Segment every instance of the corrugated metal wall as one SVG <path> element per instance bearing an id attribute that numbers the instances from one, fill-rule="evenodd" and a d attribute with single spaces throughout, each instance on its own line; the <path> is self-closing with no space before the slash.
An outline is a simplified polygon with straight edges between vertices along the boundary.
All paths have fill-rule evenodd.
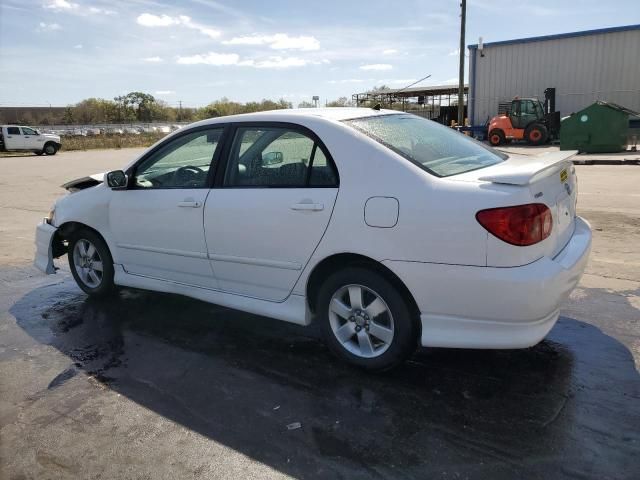
<path id="1" fill-rule="evenodd" d="M 510 101 L 514 96 L 527 97 L 536 97 L 543 101 L 545 87 L 556 87 L 556 108 L 564 116 L 581 109 L 598 100 L 613 102 L 640 112 L 640 29 L 520 43 L 490 46 L 486 44 L 483 58 L 477 49 L 470 49 L 470 99 L 473 124 L 481 124 L 497 113 L 499 102 Z"/>

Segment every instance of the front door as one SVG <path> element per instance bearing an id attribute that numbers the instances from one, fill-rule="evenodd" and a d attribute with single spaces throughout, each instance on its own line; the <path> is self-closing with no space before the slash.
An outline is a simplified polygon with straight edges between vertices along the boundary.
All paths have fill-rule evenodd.
<path id="1" fill-rule="evenodd" d="M 223 130 L 220 126 L 191 131 L 172 138 L 144 158 L 130 173 L 129 189 L 120 191 L 113 191 L 109 209 L 109 219 L 118 254 L 118 258 L 126 272 L 185 284 L 217 289 L 217 284 L 208 258 L 203 228 L 203 211 L 209 193 L 208 182 L 210 171 L 217 160 L 216 153 Z"/>
<path id="2" fill-rule="evenodd" d="M 26 127 L 21 127 L 22 132 L 23 136 L 23 148 L 28 149 L 38 150 L 42 150 L 45 142 L 45 137 L 33 129 Z"/>
<path id="3" fill-rule="evenodd" d="M 518 100 L 513 102 L 513 106 L 511 114 L 511 119 L 513 127 L 519 129 L 524 129 L 531 123 L 538 119 L 538 115 L 536 106 L 532 100 Z"/>
<path id="4" fill-rule="evenodd" d="M 302 271 L 326 230 L 338 191 L 338 175 L 326 149 L 312 133 L 293 126 L 239 126 L 235 131 L 229 152 L 223 184 L 209 195 L 205 210 L 205 235 L 213 268 L 222 290 L 233 293 L 273 301 L 282 301 L 289 295 Z"/>

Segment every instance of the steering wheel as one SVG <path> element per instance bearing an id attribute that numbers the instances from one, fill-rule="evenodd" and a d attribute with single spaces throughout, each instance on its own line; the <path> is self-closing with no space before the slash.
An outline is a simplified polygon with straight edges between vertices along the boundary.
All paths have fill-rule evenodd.
<path id="1" fill-rule="evenodd" d="M 178 168 L 174 173 L 172 179 L 172 184 L 175 186 L 188 186 L 189 183 L 197 181 L 199 176 L 205 173 L 202 169 L 196 166 L 191 166 L 189 165 Z"/>

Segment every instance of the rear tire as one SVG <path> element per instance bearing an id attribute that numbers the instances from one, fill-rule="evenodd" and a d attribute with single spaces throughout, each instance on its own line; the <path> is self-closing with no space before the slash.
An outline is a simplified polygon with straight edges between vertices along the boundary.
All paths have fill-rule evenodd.
<path id="1" fill-rule="evenodd" d="M 541 124 L 532 124 L 527 127 L 525 131 L 524 136 L 528 144 L 535 146 L 545 144 L 549 137 L 547 128 Z"/>
<path id="2" fill-rule="evenodd" d="M 68 260 L 73 277 L 80 288 L 89 295 L 99 297 L 107 296 L 115 292 L 113 261 L 109 250 L 103 239 L 96 233 L 88 229 L 82 229 L 73 233 L 69 240 L 68 251 Z"/>
<path id="3" fill-rule="evenodd" d="M 48 155 L 54 155 L 56 154 L 58 149 L 56 145 L 52 142 L 48 142 L 50 143 L 45 144 L 43 151 Z"/>
<path id="4" fill-rule="evenodd" d="M 329 276 L 321 287 L 317 299 L 317 307 L 318 319 L 326 341 L 329 347 L 336 356 L 356 366 L 369 370 L 385 370 L 395 367 L 407 359 L 414 351 L 417 345 L 418 323 L 402 294 L 384 277 L 376 271 L 360 267 L 348 267 Z"/>
<path id="5" fill-rule="evenodd" d="M 505 143 L 505 137 L 504 133 L 500 130 L 499 129 L 495 129 L 490 132 L 489 133 L 489 141 L 491 145 L 495 147 L 499 146 L 504 143 Z"/>

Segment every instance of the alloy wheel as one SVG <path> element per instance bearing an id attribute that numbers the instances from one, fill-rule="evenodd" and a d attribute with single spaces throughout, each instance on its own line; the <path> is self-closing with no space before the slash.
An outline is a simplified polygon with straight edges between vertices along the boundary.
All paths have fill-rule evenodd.
<path id="1" fill-rule="evenodd" d="M 329 319 L 331 330 L 340 344 L 352 354 L 362 358 L 373 358 L 382 355 L 390 346 L 393 340 L 395 331 L 393 317 L 387 304 L 382 297 L 368 287 L 356 284 L 344 286 L 337 290 L 331 298 L 329 308 Z"/>
<path id="2" fill-rule="evenodd" d="M 89 288 L 97 288 L 101 284 L 103 277 L 103 262 L 95 246 L 88 240 L 84 239 L 80 239 L 75 244 L 73 252 L 73 260 L 75 269 L 81 281 Z"/>

